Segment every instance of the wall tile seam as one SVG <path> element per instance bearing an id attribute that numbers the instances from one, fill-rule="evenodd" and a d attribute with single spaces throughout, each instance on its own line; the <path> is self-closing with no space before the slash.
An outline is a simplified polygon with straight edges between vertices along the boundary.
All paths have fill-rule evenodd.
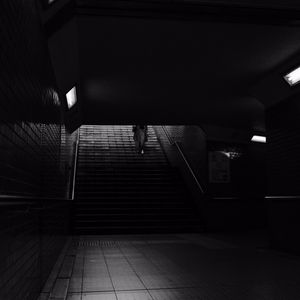
<path id="1" fill-rule="evenodd" d="M 23 268 L 23 263 L 26 264 L 24 263 L 28 262 L 27 256 L 31 257 L 35 252 L 35 254 L 39 253 L 39 246 L 37 246 L 37 249 L 31 253 L 28 254 L 28 251 L 24 252 L 23 255 L 19 258 L 12 261 L 13 267 L 9 266 L 5 269 L 1 271 L 3 272 L 1 276 L 3 278 L 1 282 L 3 286 L 4 285 L 7 284 L 5 283 L 11 280 L 10 278 L 14 278 L 15 275 L 18 274 L 20 269 Z"/>
<path id="2" fill-rule="evenodd" d="M 37 249 L 31 253 L 27 251 L 23 256 L 13 263 L 16 265 L 16 269 L 14 272 L 14 268 L 10 268 L 0 276 L 3 278 L 5 278 L 5 282 L 4 280 L 2 287 L 6 285 L 13 280 L 14 280 L 17 278 L 22 276 L 22 272 L 20 272 L 20 270 L 25 269 L 25 273 L 28 267 L 27 265 L 31 266 L 32 264 L 32 262 L 36 262 L 36 258 L 39 254 L 39 247 L 36 247 Z M 9 273 L 5 276 L 3 275 L 6 273 Z M 19 263 L 20 261 L 24 263 Z"/>
<path id="3" fill-rule="evenodd" d="M 6 135 L 2 135 L 2 137 L 3 137 L 12 144 L 13 144 L 20 150 L 21 150 L 26 153 L 25 151 L 26 151 L 25 149 L 27 148 L 23 147 L 22 148 L 12 140 Z M 24 145 L 27 145 L 26 140 L 25 140 L 22 138 L 17 134 L 14 135 L 18 136 L 19 140 L 21 140 Z M 41 154 L 38 152 L 37 153 L 34 147 L 29 147 L 34 150 L 33 152 L 37 154 Z M 39 157 L 38 156 L 34 156 L 36 155 L 32 156 L 35 160 Z M 12 129 L 11 132 L 15 133 Z"/>
<path id="4" fill-rule="evenodd" d="M 41 95 L 42 95 L 42 88 L 41 86 L 37 87 L 32 85 L 31 87 L 29 86 L 33 83 L 30 80 L 25 83 L 27 83 L 26 87 L 23 83 L 23 80 L 21 80 L 19 71 L 17 74 L 13 73 L 11 66 L 7 65 L 6 72 L 6 77 L 8 80 L 2 82 L 5 84 L 5 88 L 10 90 L 10 94 L 9 98 L 10 98 L 12 103 L 16 102 L 15 103 L 14 107 L 19 107 L 20 103 L 20 100 L 22 100 L 21 103 L 25 105 L 25 108 L 28 104 L 28 101 L 24 100 L 23 101 L 24 97 L 20 96 L 25 94 L 27 95 L 31 95 L 31 100 L 34 100 L 33 104 L 34 103 L 39 105 L 39 103 L 36 98 L 40 98 L 36 96 Z M 14 81 L 14 87 L 18 85 L 18 93 L 17 95 L 17 90 L 13 88 L 12 83 L 12 78 L 19 79 Z M 3 61 L 1 61 L 1 65 L 6 64 L 9 59 L 7 57 L 7 60 Z M 18 101 L 17 102 L 13 99 L 18 99 Z M 35 97 L 32 96 L 35 95 Z M 31 77 L 26 77 L 29 78 Z"/>
<path id="5" fill-rule="evenodd" d="M 37 173 L 32 173 L 26 170 L 22 169 L 18 169 L 14 166 L 10 164 L 2 163 L 4 162 L 0 161 L 0 167 L 2 170 L 6 168 L 11 169 L 16 172 L 22 174 L 18 174 L 23 176 L 24 175 L 30 177 L 30 179 L 35 180 L 39 178 L 39 175 L 35 174 Z"/>
<path id="6" fill-rule="evenodd" d="M 32 183 L 29 183 L 25 181 L 23 181 L 13 178 L 8 177 L 0 176 L 0 179 L 4 180 L 2 179 L 8 180 L 13 183 L 23 184 L 27 186 L 30 186 L 36 189 L 37 190 L 34 190 L 35 192 L 39 190 L 40 184 L 39 182 L 37 185 L 36 185 Z M 33 196 L 37 194 L 35 193 L 23 193 L 21 194 L 15 193 L 15 195 L 24 196 Z M 13 193 L 12 195 L 14 195 Z"/>

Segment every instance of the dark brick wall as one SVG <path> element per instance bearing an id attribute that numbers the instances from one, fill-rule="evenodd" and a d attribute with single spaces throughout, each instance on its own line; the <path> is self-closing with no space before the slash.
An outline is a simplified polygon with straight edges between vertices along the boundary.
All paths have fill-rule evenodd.
<path id="1" fill-rule="evenodd" d="M 206 139 L 205 134 L 202 129 L 197 126 L 175 125 L 170 126 L 164 126 L 167 133 L 168 133 L 172 140 L 178 142 L 185 156 L 193 170 L 197 178 L 201 183 L 204 189 L 206 188 L 207 180 L 206 176 L 207 170 L 207 160 Z M 171 163 L 175 166 L 179 167 L 179 161 L 182 161 L 182 157 L 179 155 L 178 157 L 178 150 L 174 145 L 170 145 L 170 143 L 161 126 L 154 126 L 155 131 L 158 136 L 163 147 Z"/>
<path id="2" fill-rule="evenodd" d="M 261 143 L 253 143 L 249 141 L 249 143 L 218 142 L 217 142 L 209 141 L 208 144 L 208 151 L 224 151 L 228 153 L 232 151 L 231 157 L 229 160 L 230 174 L 230 178 L 229 182 L 223 183 L 217 183 L 209 182 L 208 188 L 210 195 L 217 197 L 224 196 L 231 197 L 264 197 L 266 194 L 266 145 Z"/>
<path id="3" fill-rule="evenodd" d="M 268 141 L 267 145 L 268 149 L 268 195 L 300 195 L 300 161 L 299 157 L 300 149 L 300 110 L 298 105 L 299 99 L 295 98 L 296 99 L 290 99 L 267 110 L 267 123 Z"/>
<path id="4" fill-rule="evenodd" d="M 61 116 L 59 102 L 45 40 L 39 20 L 36 8 L 35 1 L 5 0 L 0 2 L 1 21 L 0 40 L 0 157 L 0 192 L 5 195 L 52 196 L 62 194 L 60 183 L 62 179 L 59 170 L 60 142 L 60 124 Z"/>
<path id="5" fill-rule="evenodd" d="M 1 0 L 0 5 L 0 239 L 1 243 L 0 248 L 0 299 L 13 300 L 35 299 L 39 292 L 66 240 L 68 228 L 69 213 L 69 203 L 61 198 L 66 197 L 66 176 L 69 170 L 65 166 L 67 159 L 63 154 L 70 145 L 62 142 L 62 117 L 61 108 L 45 39 L 39 18 L 35 0 Z"/>
<path id="6" fill-rule="evenodd" d="M 0 238 L 1 242 L 0 253 L 1 257 L 0 268 L 0 299 L 11 300 L 31 300 L 36 299 L 48 276 L 65 242 L 68 229 L 68 220 L 69 206 L 68 201 L 63 201 L 43 200 L 38 203 L 35 198 L 34 202 L 26 201 L 28 202 L 21 201 L 13 203 L 0 202 Z"/>
<path id="7" fill-rule="evenodd" d="M 267 216 L 266 203 L 264 198 L 266 194 L 266 144 L 246 143 L 218 142 L 209 141 L 208 146 L 209 151 L 221 151 L 237 153 L 233 155 L 229 161 L 230 167 L 230 181 L 226 183 L 208 183 L 208 196 L 205 208 L 206 225 L 209 230 L 220 231 L 238 231 L 251 230 L 265 228 L 267 225 Z"/>
<path id="8" fill-rule="evenodd" d="M 266 149 L 265 145 L 249 143 L 250 144 L 237 144 L 222 142 L 215 142 L 207 141 L 205 133 L 197 126 L 165 126 L 171 138 L 178 142 L 180 146 L 205 192 L 205 195 L 201 194 L 187 168 L 176 148 L 170 144 L 161 126 L 154 126 L 167 156 L 172 164 L 180 169 L 191 193 L 197 204 L 204 222 L 208 231 L 231 231 L 262 228 L 266 226 L 267 214 L 264 198 L 266 191 Z M 231 160 L 231 181 L 228 183 L 209 183 L 208 172 L 208 151 L 226 151 L 230 149 L 234 149 L 239 151 L 241 156 Z"/>
<path id="9" fill-rule="evenodd" d="M 204 200 L 203 193 L 197 184 L 179 151 L 177 147 L 171 144 L 166 134 L 167 133 L 172 140 L 177 142 L 180 148 L 188 162 L 203 190 L 205 191 L 207 178 L 206 177 L 206 138 L 202 129 L 197 126 L 174 125 L 170 126 L 154 126 L 155 131 L 159 139 L 161 145 L 169 161 L 172 166 L 178 168 L 183 178 L 193 200 L 201 213 Z M 165 128 L 165 131 L 162 129 Z"/>
<path id="10" fill-rule="evenodd" d="M 207 175 L 206 177 L 207 169 L 207 148 L 206 137 L 204 131 L 200 127 L 196 126 L 188 126 L 165 126 L 169 133 L 175 141 L 179 142 L 185 155 L 195 174 L 203 186 L 204 189 L 206 189 L 207 181 Z"/>
<path id="11" fill-rule="evenodd" d="M 28 299 L 37 293 L 37 289 L 39 281 L 39 240 L 37 223 L 38 221 L 37 216 L 24 213 L 28 207 L 20 205 L 15 205 L 13 209 L 1 206 L 0 216 L 1 218 L 1 227 L 0 231 L 1 245 L 0 249 L 1 253 L 1 257 L 0 270 L 1 274 L 0 295 L 0 299 Z"/>
<path id="12" fill-rule="evenodd" d="M 274 197 L 268 200 L 268 208 L 269 226 L 272 246 L 279 249 L 293 252 L 300 253 L 300 241 L 299 237 L 300 223 L 300 161 L 300 117 L 299 96 L 287 100 L 276 105 L 268 109 L 266 114 L 267 128 L 267 144 L 268 158 L 267 162 L 268 174 L 268 195 Z"/>

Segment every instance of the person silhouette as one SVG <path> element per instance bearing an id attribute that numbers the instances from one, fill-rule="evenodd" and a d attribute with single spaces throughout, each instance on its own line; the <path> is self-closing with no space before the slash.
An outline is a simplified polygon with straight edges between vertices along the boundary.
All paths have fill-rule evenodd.
<path id="1" fill-rule="evenodd" d="M 137 152 L 141 154 L 144 154 L 144 149 L 145 143 L 147 140 L 147 125 L 134 125 L 132 130 L 134 133 L 133 139 L 134 139 Z"/>

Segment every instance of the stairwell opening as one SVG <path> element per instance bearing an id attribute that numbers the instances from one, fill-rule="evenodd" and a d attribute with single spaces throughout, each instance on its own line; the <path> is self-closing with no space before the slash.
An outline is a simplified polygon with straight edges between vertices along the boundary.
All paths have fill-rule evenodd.
<path id="1" fill-rule="evenodd" d="M 80 129 L 75 195 L 73 214 L 73 234 L 88 234 L 159 233 L 192 232 L 199 231 L 201 227 L 198 215 L 187 188 L 178 169 L 172 165 L 163 146 L 163 138 L 160 134 L 159 126 L 148 126 L 148 140 L 145 147 L 145 154 L 141 155 L 136 152 L 132 129 L 132 125 L 83 125 Z"/>

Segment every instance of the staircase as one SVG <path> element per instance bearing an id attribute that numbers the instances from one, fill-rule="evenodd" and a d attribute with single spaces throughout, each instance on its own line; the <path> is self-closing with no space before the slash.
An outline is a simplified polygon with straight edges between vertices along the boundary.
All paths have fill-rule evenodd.
<path id="1" fill-rule="evenodd" d="M 144 155 L 137 154 L 133 139 L 132 126 L 97 126 L 87 125 L 80 128 L 80 138 L 76 184 L 73 227 L 74 234 L 107 234 L 130 233 L 157 233 L 188 232 L 197 231 L 200 227 L 196 213 L 177 170 L 170 166 L 163 152 L 152 127 L 148 129 L 149 136 Z"/>

